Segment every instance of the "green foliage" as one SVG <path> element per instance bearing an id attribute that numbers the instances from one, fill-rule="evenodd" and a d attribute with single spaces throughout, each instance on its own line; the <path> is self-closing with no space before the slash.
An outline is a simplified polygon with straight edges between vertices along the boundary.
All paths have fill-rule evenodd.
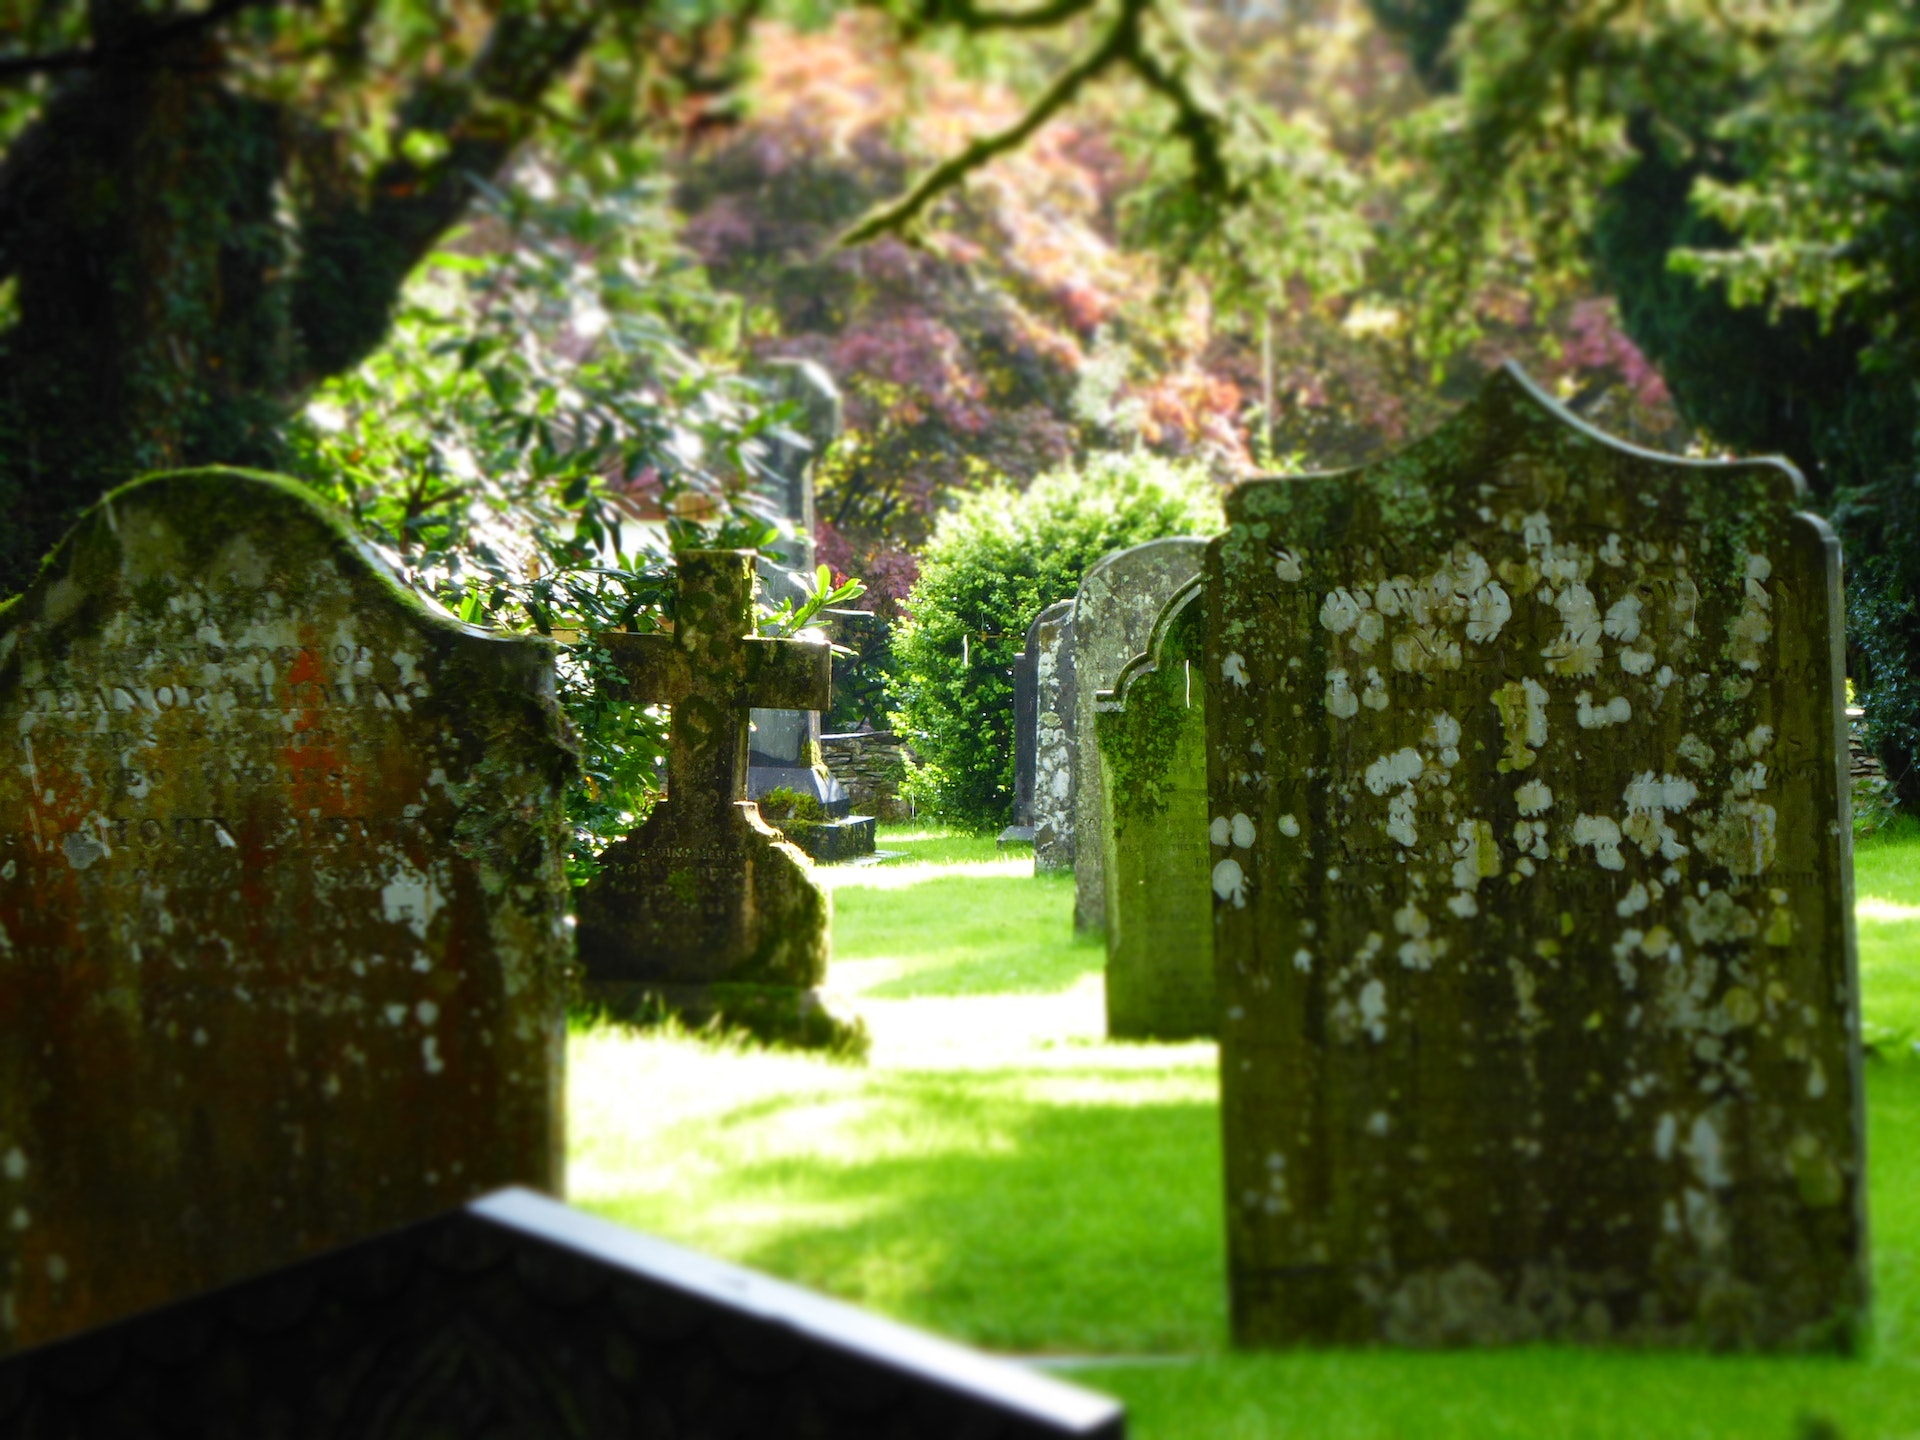
<path id="1" fill-rule="evenodd" d="M 899 720 L 924 763 L 912 781 L 917 802 L 937 819 L 981 831 L 1003 826 L 1010 816 L 1014 773 L 1011 666 L 1023 647 L 1027 628 L 1042 608 L 1075 595 L 1086 568 L 1112 551 L 1170 536 L 1214 533 L 1222 525 L 1218 488 L 1200 467 L 1138 453 L 1097 455 L 1080 468 L 1062 468 L 1041 477 L 1022 493 L 1001 485 L 965 496 L 937 527 L 894 642 Z"/>
<path id="2" fill-rule="evenodd" d="M 555 636 L 569 643 L 560 663 L 560 697 L 584 752 L 584 783 L 570 798 L 575 880 L 592 875 L 595 855 L 650 806 L 666 738 L 663 712 L 615 698 L 621 678 L 599 636 L 612 629 L 653 630 L 672 618 L 672 552 L 691 547 L 758 548 L 778 538 L 743 484 L 761 461 L 767 429 L 787 417 L 725 366 L 737 336 L 735 309 L 675 247 L 658 175 L 644 151 L 580 152 L 525 161 L 513 188 L 488 191 L 482 214 L 407 287 L 388 342 L 362 365 L 324 386 L 287 434 L 296 473 L 342 505 L 415 587 L 469 623 Z M 821 574 L 805 601 L 786 601 L 762 620 L 769 633 L 792 634 L 861 588 Z"/>
<path id="3" fill-rule="evenodd" d="M 828 817 L 818 798 L 786 786 L 779 786 L 768 791 L 760 797 L 757 803 L 761 817 L 776 827 L 782 827 L 789 822 L 810 823 L 823 823 Z"/>

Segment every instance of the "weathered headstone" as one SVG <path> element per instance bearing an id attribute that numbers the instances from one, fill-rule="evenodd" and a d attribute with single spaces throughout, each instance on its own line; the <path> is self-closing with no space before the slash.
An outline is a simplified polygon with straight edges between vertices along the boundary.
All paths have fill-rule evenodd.
<path id="1" fill-rule="evenodd" d="M 1033 647 L 1038 616 L 1027 631 L 1027 647 L 1016 657 L 1012 668 L 1014 756 L 1015 760 L 1014 799 L 1011 822 L 998 837 L 1000 844 L 1031 843 L 1034 837 L 1033 817 L 1038 717 L 1037 702 L 1038 653 Z"/>
<path id="2" fill-rule="evenodd" d="M 787 424 L 793 440 L 775 431 L 766 438 L 768 453 L 753 486 L 781 525 L 781 536 L 757 562 L 756 571 L 763 594 L 771 601 L 804 601 L 816 565 L 814 477 L 818 460 L 841 431 L 841 398 L 830 376 L 812 361 L 771 361 L 758 377 L 771 400 L 797 405 L 800 414 Z M 818 711 L 775 707 L 755 707 L 750 712 L 749 764 L 746 796 L 755 800 L 778 788 L 813 797 L 832 818 L 846 817 L 851 807 L 848 795 L 825 767 L 819 748 L 822 727 Z"/>
<path id="3" fill-rule="evenodd" d="M 1074 609 L 1075 716 L 1073 789 L 1076 929 L 1098 931 L 1105 925 L 1105 847 L 1102 839 L 1108 822 L 1093 715 L 1098 691 L 1111 689 L 1126 663 L 1146 649 L 1157 617 L 1171 595 L 1199 572 L 1208 542 L 1191 536 L 1154 541 L 1110 554 L 1090 567 L 1083 578 Z"/>
<path id="4" fill-rule="evenodd" d="M 1849 1344 L 1866 1311 L 1865 1184 L 1842 698 L 1840 557 L 1825 524 L 1799 512 L 1800 480 L 1780 462 L 1715 464 L 1675 461 L 1609 441 L 1507 370 L 1442 430 L 1397 457 L 1346 475 L 1243 484 L 1208 566 L 1208 721 L 1233 1329 L 1241 1344 L 1384 1341 L 1412 1345 L 1553 1340 L 1795 1349 Z"/>
<path id="5" fill-rule="evenodd" d="M 662 1007 L 696 1017 L 718 1014 L 795 1038 L 833 1043 L 839 1032 L 812 992 L 826 974 L 828 902 L 803 855 L 763 821 L 746 794 L 749 708 L 820 709 L 829 706 L 830 647 L 824 642 L 763 638 L 754 634 L 751 553 L 692 551 L 677 556 L 679 593 L 673 633 L 609 634 L 603 640 L 630 680 L 629 699 L 671 705 L 667 793 L 637 830 L 604 850 L 599 874 L 577 894 L 577 939 L 590 993 L 620 1014 Z"/>
<path id="6" fill-rule="evenodd" d="M 1030 627 L 1026 645 L 1035 658 L 1035 701 L 1034 780 L 1032 804 L 1036 872 L 1071 871 L 1074 861 L 1073 801 L 1075 703 L 1076 697 L 1072 601 L 1061 601 L 1040 612 Z"/>
<path id="7" fill-rule="evenodd" d="M 65 1440 L 77 1436 L 301 1436 L 321 1440 L 400 1440 L 404 1437 L 525 1437 L 536 1440 L 632 1440 L 636 1437 L 750 1436 L 760 1440 L 959 1440 L 990 1435 L 1008 1440 L 1122 1440 L 1125 1417 L 1118 1403 L 771 1279 L 622 1228 L 523 1190 L 497 1193 L 455 1212 L 0 1363 L 0 1431 L 13 1440 Z"/>
<path id="8" fill-rule="evenodd" d="M 1213 922 L 1203 667 L 1205 634 L 1201 576 L 1175 592 L 1157 621 L 1146 651 L 1124 667 L 1113 689 L 1097 698 L 1094 718 L 1108 818 L 1101 838 L 1105 849 L 1106 1013 L 1111 1038 L 1176 1040 L 1215 1036 L 1218 1029 L 1212 938 Z"/>
<path id="9" fill-rule="evenodd" d="M 561 1186 L 566 914 L 564 788 L 575 760 L 561 741 L 550 644 L 480 632 L 429 610 L 296 483 L 226 470 L 152 477 L 116 491 L 78 523 L 31 588 L 0 615 L 0 984 L 0 1350 L 39 1342 L 427 1215 L 506 1182 Z"/>

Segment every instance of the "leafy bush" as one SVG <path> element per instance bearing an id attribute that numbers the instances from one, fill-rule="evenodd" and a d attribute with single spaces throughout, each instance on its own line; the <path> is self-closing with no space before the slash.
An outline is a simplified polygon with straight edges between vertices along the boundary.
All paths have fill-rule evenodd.
<path id="1" fill-rule="evenodd" d="M 1003 825 L 1010 819 L 1014 776 L 1012 667 L 1031 621 L 1045 606 L 1074 596 L 1087 567 L 1114 551 L 1168 536 L 1215 533 L 1223 523 L 1217 486 L 1203 467 L 1136 452 L 1094 456 L 1082 469 L 1062 468 L 1040 477 L 1023 493 L 1002 485 L 968 495 L 938 525 L 906 604 L 908 617 L 895 634 L 897 726 L 909 732 L 923 764 L 911 781 L 917 802 L 947 823 L 983 831 Z"/>

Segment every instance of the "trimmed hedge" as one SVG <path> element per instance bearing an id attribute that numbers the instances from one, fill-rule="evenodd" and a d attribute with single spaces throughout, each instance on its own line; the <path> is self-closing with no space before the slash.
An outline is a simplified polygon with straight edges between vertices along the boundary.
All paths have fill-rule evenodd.
<path id="1" fill-rule="evenodd" d="M 1014 780 L 1013 667 L 1032 619 L 1049 604 L 1074 597 L 1085 569 L 1112 551 L 1170 536 L 1215 534 L 1223 525 L 1219 487 L 1204 467 L 1143 453 L 1094 455 L 1084 465 L 1042 475 L 1023 492 L 1002 485 L 967 495 L 938 525 L 905 606 L 907 617 L 894 635 L 896 729 L 907 732 L 922 763 L 909 784 L 917 804 L 943 822 L 978 831 L 996 830 L 1011 819 Z"/>

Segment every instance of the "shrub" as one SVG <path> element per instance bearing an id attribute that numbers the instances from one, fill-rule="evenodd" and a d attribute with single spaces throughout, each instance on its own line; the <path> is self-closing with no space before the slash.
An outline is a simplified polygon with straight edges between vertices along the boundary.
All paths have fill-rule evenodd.
<path id="1" fill-rule="evenodd" d="M 1023 493 L 1002 484 L 967 496 L 937 526 L 906 604 L 907 618 L 894 637 L 896 726 L 909 732 L 922 763 L 911 782 L 916 802 L 946 823 L 977 830 L 995 829 L 1010 820 L 1014 777 L 1012 668 L 1032 619 L 1049 604 L 1073 597 L 1088 566 L 1113 551 L 1167 536 L 1216 533 L 1222 523 L 1218 486 L 1200 465 L 1139 453 L 1095 455 L 1081 469 L 1065 468 L 1041 476 Z"/>

